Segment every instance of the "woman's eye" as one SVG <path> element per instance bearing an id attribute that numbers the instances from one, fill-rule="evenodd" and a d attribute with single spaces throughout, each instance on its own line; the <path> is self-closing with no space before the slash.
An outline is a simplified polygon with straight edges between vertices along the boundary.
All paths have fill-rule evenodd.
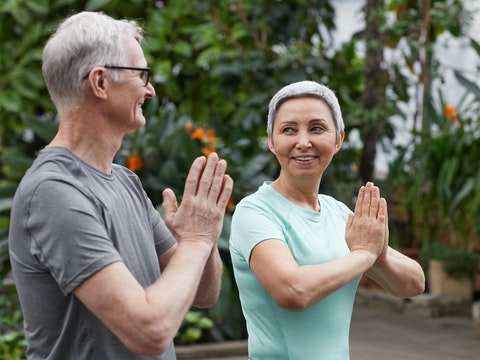
<path id="1" fill-rule="evenodd" d="M 323 132 L 325 129 L 321 126 L 315 126 L 311 128 L 311 131 L 314 132 Z"/>
<path id="2" fill-rule="evenodd" d="M 294 131 L 295 130 L 291 127 L 287 127 L 282 129 L 282 133 L 293 133 Z"/>

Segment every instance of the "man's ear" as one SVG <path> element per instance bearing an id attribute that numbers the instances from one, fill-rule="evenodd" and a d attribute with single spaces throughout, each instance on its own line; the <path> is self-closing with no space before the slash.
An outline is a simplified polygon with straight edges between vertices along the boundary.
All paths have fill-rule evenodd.
<path id="1" fill-rule="evenodd" d="M 87 80 L 91 91 L 93 95 L 99 98 L 103 99 L 107 99 L 107 91 L 109 84 L 109 78 L 107 77 L 107 73 L 105 69 L 100 67 L 94 67 L 91 71 Z"/>

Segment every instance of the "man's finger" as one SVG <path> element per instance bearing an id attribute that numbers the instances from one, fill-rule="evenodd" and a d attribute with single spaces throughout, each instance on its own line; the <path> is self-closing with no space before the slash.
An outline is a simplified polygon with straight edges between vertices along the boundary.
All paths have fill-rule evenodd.
<path id="1" fill-rule="evenodd" d="M 192 164 L 186 179 L 184 191 L 183 196 L 184 198 L 196 196 L 200 180 L 205 166 L 206 158 L 202 156 L 195 159 Z"/>
<path id="2" fill-rule="evenodd" d="M 215 174 L 216 170 L 219 160 L 217 153 L 211 153 L 208 157 L 199 181 L 196 195 L 203 197 L 207 197 L 214 182 Z M 218 186 L 218 191 L 220 190 L 220 186 Z"/>
<path id="3" fill-rule="evenodd" d="M 233 179 L 228 175 L 224 175 L 223 178 L 223 182 L 221 190 L 220 195 L 218 198 L 217 204 L 220 209 L 225 209 L 227 205 L 231 195 L 233 188 Z"/>
<path id="4" fill-rule="evenodd" d="M 212 175 L 211 183 L 209 188 L 208 195 L 209 199 L 216 203 L 219 199 L 219 195 L 223 188 L 224 184 L 224 176 L 227 168 L 227 164 L 225 160 L 219 160 L 216 166 Z"/>

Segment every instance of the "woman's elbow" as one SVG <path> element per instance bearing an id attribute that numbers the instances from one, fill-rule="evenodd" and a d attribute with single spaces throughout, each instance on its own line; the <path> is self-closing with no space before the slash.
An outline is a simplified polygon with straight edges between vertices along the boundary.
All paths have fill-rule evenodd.
<path id="1" fill-rule="evenodd" d="M 304 311 L 312 305 L 308 300 L 308 296 L 303 292 L 296 289 L 291 289 L 288 291 L 281 291 L 272 295 L 274 302 L 280 307 L 288 311 L 297 312 Z"/>
<path id="2" fill-rule="evenodd" d="M 408 297 L 416 296 L 421 294 L 424 293 L 425 289 L 425 277 L 422 271 L 421 277 L 420 275 L 413 283 L 411 287 L 411 290 L 412 294 Z"/>
<path id="3" fill-rule="evenodd" d="M 411 293 L 410 293 L 408 297 L 411 297 L 416 296 L 422 294 L 425 290 L 425 285 L 426 281 L 425 279 L 425 275 L 422 268 L 418 265 L 413 277 L 410 282 L 410 284 L 409 288 Z"/>
<path id="4" fill-rule="evenodd" d="M 397 294 L 392 294 L 400 298 L 409 298 L 420 295 L 420 294 L 424 293 L 425 289 L 425 278 L 422 271 L 421 277 L 420 275 L 410 280 Z"/>

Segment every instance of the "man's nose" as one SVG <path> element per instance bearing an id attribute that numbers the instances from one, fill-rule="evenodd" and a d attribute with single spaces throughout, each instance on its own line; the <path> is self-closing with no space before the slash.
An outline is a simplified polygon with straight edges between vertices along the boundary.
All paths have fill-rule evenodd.
<path id="1" fill-rule="evenodd" d="M 150 82 L 148 82 L 147 87 L 147 91 L 146 98 L 153 98 L 156 94 L 154 87 L 152 86 Z"/>

